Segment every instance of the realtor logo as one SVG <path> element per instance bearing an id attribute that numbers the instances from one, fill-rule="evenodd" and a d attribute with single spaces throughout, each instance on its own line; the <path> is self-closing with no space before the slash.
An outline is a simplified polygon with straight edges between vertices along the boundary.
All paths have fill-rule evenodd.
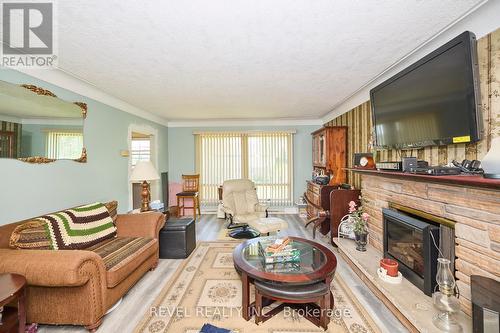
<path id="1" fill-rule="evenodd" d="M 11 67 L 54 67 L 54 63 L 57 58 L 54 54 L 54 4 L 51 2 L 3 2 L 2 7 L 2 66 Z"/>

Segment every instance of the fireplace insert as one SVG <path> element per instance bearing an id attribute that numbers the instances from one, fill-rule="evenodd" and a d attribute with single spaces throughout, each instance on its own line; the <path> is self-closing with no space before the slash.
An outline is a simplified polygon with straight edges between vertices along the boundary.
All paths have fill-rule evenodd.
<path id="1" fill-rule="evenodd" d="M 434 243 L 439 246 L 440 228 L 436 225 L 429 221 L 411 216 L 395 209 L 383 209 L 384 232 L 383 237 L 384 257 L 396 260 L 399 264 L 399 269 L 403 276 L 423 291 L 426 295 L 431 296 L 436 284 L 436 274 L 438 251 Z M 434 242 L 431 235 L 434 236 Z"/>

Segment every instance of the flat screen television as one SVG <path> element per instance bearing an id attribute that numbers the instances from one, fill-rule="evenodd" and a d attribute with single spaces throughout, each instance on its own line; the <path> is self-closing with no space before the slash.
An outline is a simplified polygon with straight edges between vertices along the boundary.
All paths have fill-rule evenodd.
<path id="1" fill-rule="evenodd" d="M 374 88 L 370 91 L 376 146 L 382 148 L 393 148 L 406 149 L 436 145 L 446 145 L 456 143 L 474 142 L 480 140 L 482 123 L 480 108 L 477 56 L 475 35 L 467 31 L 447 43 L 389 79 Z"/>

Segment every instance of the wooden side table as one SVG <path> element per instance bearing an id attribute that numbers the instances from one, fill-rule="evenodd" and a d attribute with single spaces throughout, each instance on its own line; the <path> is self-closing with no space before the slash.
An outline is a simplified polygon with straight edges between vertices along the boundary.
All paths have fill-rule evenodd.
<path id="1" fill-rule="evenodd" d="M 3 307 L 2 317 L 0 325 L 0 333 L 10 333 L 16 332 L 25 333 L 26 317 L 25 298 L 26 280 L 24 276 L 16 274 L 6 273 L 8 274 L 0 274 L 0 307 Z M 18 305 L 17 309 L 7 305 L 16 300 L 17 298 Z"/>

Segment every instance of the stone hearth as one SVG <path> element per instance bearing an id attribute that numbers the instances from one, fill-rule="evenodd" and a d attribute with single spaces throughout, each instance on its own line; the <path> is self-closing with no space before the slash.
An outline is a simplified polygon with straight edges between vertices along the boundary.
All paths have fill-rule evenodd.
<path id="1" fill-rule="evenodd" d="M 471 315 L 470 290 L 470 275 L 481 275 L 500 280 L 500 190 L 472 187 L 450 184 L 441 184 L 387 177 L 382 175 L 362 174 L 362 193 L 365 211 L 372 216 L 369 226 L 370 234 L 370 244 L 382 254 L 383 229 L 382 208 L 388 207 L 390 202 L 427 212 L 434 215 L 455 221 L 455 250 L 456 258 L 455 263 L 457 283 L 461 293 L 461 301 L 464 312 Z"/>
<path id="2" fill-rule="evenodd" d="M 404 277 L 401 284 L 392 284 L 382 281 L 376 274 L 382 254 L 376 249 L 372 245 L 368 244 L 366 253 L 355 250 L 356 245 L 354 241 L 349 239 L 342 239 L 334 238 L 334 242 L 337 244 L 339 252 L 351 267 L 372 291 L 394 314 L 407 329 L 411 332 L 418 332 L 437 333 L 442 332 L 433 325 L 431 318 L 439 313 L 433 305 L 432 298 L 427 296 L 419 289 Z M 472 318 L 461 312 L 457 317 L 465 332 L 472 332 Z"/>

